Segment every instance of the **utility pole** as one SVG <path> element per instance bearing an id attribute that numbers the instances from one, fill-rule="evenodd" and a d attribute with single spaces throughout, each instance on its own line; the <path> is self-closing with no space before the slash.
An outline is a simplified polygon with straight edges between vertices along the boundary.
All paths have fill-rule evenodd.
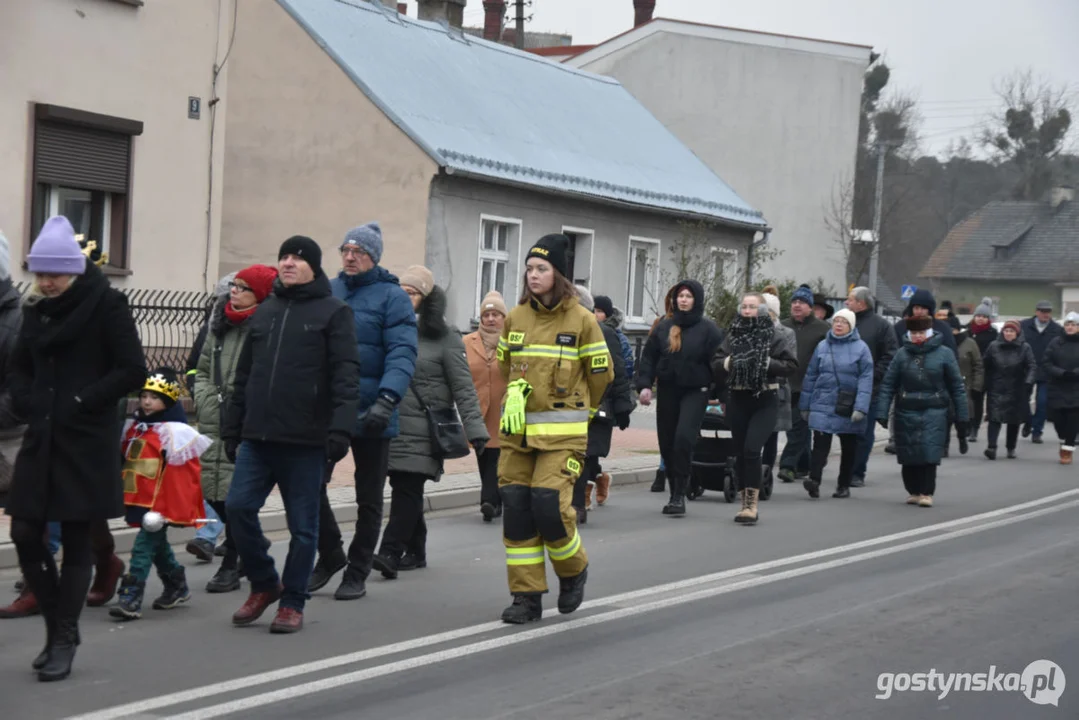
<path id="1" fill-rule="evenodd" d="M 883 194 L 883 183 L 887 142 L 879 141 L 877 145 L 877 174 L 875 192 L 875 202 L 873 226 L 873 247 L 871 253 L 869 272 L 869 290 L 876 299 L 877 291 L 877 281 L 880 246 L 880 236 Z"/>
<path id="2" fill-rule="evenodd" d="M 525 5 L 525 0 L 515 0 L 516 14 L 515 22 L 516 24 L 516 31 L 515 44 L 516 48 L 523 50 L 525 47 L 525 17 L 524 13 Z"/>

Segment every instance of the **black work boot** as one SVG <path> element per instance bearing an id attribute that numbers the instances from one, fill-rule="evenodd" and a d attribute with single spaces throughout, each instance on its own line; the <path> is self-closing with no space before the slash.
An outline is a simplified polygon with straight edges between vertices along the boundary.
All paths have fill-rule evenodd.
<path id="1" fill-rule="evenodd" d="M 308 588 L 309 592 L 316 592 L 326 586 L 338 572 L 345 568 L 348 563 L 344 550 L 340 547 L 328 556 L 320 555 L 312 572 Z"/>
<path id="2" fill-rule="evenodd" d="M 186 579 L 185 569 L 180 566 L 167 573 L 158 573 L 163 585 L 162 594 L 153 601 L 152 608 L 156 610 L 166 610 L 173 609 L 191 599 L 191 594 Z"/>
<path id="3" fill-rule="evenodd" d="M 663 507 L 662 512 L 664 515 L 675 516 L 684 516 L 686 513 L 685 496 L 680 494 L 672 495 L 668 503 Z"/>
<path id="4" fill-rule="evenodd" d="M 803 481 L 803 487 L 808 492 L 810 499 L 818 499 L 820 496 L 819 491 L 820 485 L 819 481 L 812 479 L 807 479 Z"/>
<path id="5" fill-rule="evenodd" d="M 426 556 L 421 556 L 411 551 L 406 551 L 402 556 L 399 562 L 398 567 L 399 571 L 409 571 L 428 567 L 427 566 Z"/>
<path id="6" fill-rule="evenodd" d="M 337 600 L 353 600 L 362 598 L 366 595 L 365 576 L 358 569 L 350 565 L 345 570 L 343 580 L 333 596 Z"/>
<path id="7" fill-rule="evenodd" d="M 240 589 L 241 585 L 239 569 L 235 567 L 227 567 L 221 566 L 213 577 L 207 584 L 206 588 L 206 592 L 211 593 L 222 593 L 231 592 Z"/>
<path id="8" fill-rule="evenodd" d="M 666 471 L 662 469 L 657 469 L 654 481 L 651 486 L 650 491 L 656 493 L 661 493 L 665 491 L 666 481 Z"/>
<path id="9" fill-rule="evenodd" d="M 79 635 L 77 621 L 64 617 L 57 617 L 54 632 L 54 637 L 48 655 L 48 659 L 38 673 L 38 680 L 44 682 L 59 681 L 67 678 L 70 674 L 79 639 Z"/>
<path id="10" fill-rule="evenodd" d="M 984 456 L 990 460 L 996 460 L 997 454 L 997 448 L 994 446 L 989 446 L 984 451 Z"/>
<path id="11" fill-rule="evenodd" d="M 121 579 L 121 583 L 118 593 L 118 600 L 117 605 L 111 608 L 109 612 L 110 616 L 119 619 L 135 620 L 141 617 L 141 610 L 146 582 L 137 580 L 132 574 L 126 574 Z"/>
<path id="12" fill-rule="evenodd" d="M 832 497 L 837 499 L 850 498 L 851 494 L 848 486 L 841 485 L 837 487 L 837 490 L 833 493 Z"/>
<path id="13" fill-rule="evenodd" d="M 958 442 L 959 450 L 962 455 L 966 455 L 969 450 L 969 441 L 967 437 L 963 436 L 958 436 Z"/>
<path id="14" fill-rule="evenodd" d="M 578 575 L 567 578 L 560 578 L 560 591 L 558 599 L 558 609 L 561 614 L 569 614 L 578 609 L 584 599 L 584 589 L 587 581 L 588 569 L 587 564 Z M 683 513 L 684 511 L 684 500 L 683 502 Z"/>
<path id="15" fill-rule="evenodd" d="M 395 579 L 398 577 L 399 565 L 399 560 L 396 556 L 383 552 L 376 554 L 373 558 L 373 567 L 381 573 L 384 578 L 389 579 Z"/>
<path id="16" fill-rule="evenodd" d="M 503 611 L 501 618 L 504 623 L 511 624 L 524 624 L 540 620 L 542 616 L 542 594 L 514 594 L 512 604 Z"/>

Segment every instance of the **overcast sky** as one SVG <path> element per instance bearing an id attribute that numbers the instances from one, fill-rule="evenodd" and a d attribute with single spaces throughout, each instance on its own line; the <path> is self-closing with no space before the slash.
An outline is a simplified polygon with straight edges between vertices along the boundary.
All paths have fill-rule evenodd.
<path id="1" fill-rule="evenodd" d="M 891 85 L 914 93 L 921 101 L 924 143 L 931 152 L 940 151 L 952 138 L 969 135 L 994 105 L 993 81 L 1019 67 L 1029 68 L 1079 95 L 1079 0 L 824 0 L 657 0 L 655 16 L 870 45 L 885 56 L 893 72 Z M 633 0 L 532 0 L 530 30 L 568 32 L 576 45 L 598 43 L 633 26 Z M 469 0 L 465 13 L 466 25 L 483 25 L 482 0 Z M 409 14 L 416 14 L 413 0 Z"/>

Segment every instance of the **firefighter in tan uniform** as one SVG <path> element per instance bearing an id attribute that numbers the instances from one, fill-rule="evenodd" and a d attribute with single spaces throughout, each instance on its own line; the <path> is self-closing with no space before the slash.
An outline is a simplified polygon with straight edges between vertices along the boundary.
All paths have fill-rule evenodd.
<path id="1" fill-rule="evenodd" d="M 541 619 L 543 594 L 547 592 L 545 550 L 560 581 L 559 612 L 572 613 L 583 601 L 588 561 L 576 524 L 576 513 L 571 503 L 574 484 L 583 469 L 589 422 L 614 374 L 607 344 L 593 314 L 579 305 L 572 283 L 566 277 L 569 239 L 561 233 L 542 237 L 528 252 L 525 276 L 527 292 L 506 319 L 496 354 L 508 387 L 501 420 L 502 450 L 498 468 L 500 493 L 503 501 L 503 530 L 509 586 L 514 602 L 502 613 L 503 622 L 519 624 Z"/>

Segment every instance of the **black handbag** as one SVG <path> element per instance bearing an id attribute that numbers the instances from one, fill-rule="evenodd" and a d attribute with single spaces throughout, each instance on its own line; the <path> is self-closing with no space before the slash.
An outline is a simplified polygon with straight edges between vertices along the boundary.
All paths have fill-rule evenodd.
<path id="1" fill-rule="evenodd" d="M 829 353 L 832 358 L 833 367 L 832 367 L 837 386 L 837 395 L 835 407 L 835 414 L 840 417 L 849 418 L 854 414 L 857 395 L 856 392 L 842 388 L 836 368 L 836 363 L 834 354 L 829 347 Z"/>
<path id="2" fill-rule="evenodd" d="M 439 460 L 463 458 L 471 454 L 471 449 L 463 425 L 455 406 L 443 409 L 432 409 L 425 402 L 415 386 L 414 382 L 410 382 L 410 387 L 427 418 L 433 455 Z"/>

